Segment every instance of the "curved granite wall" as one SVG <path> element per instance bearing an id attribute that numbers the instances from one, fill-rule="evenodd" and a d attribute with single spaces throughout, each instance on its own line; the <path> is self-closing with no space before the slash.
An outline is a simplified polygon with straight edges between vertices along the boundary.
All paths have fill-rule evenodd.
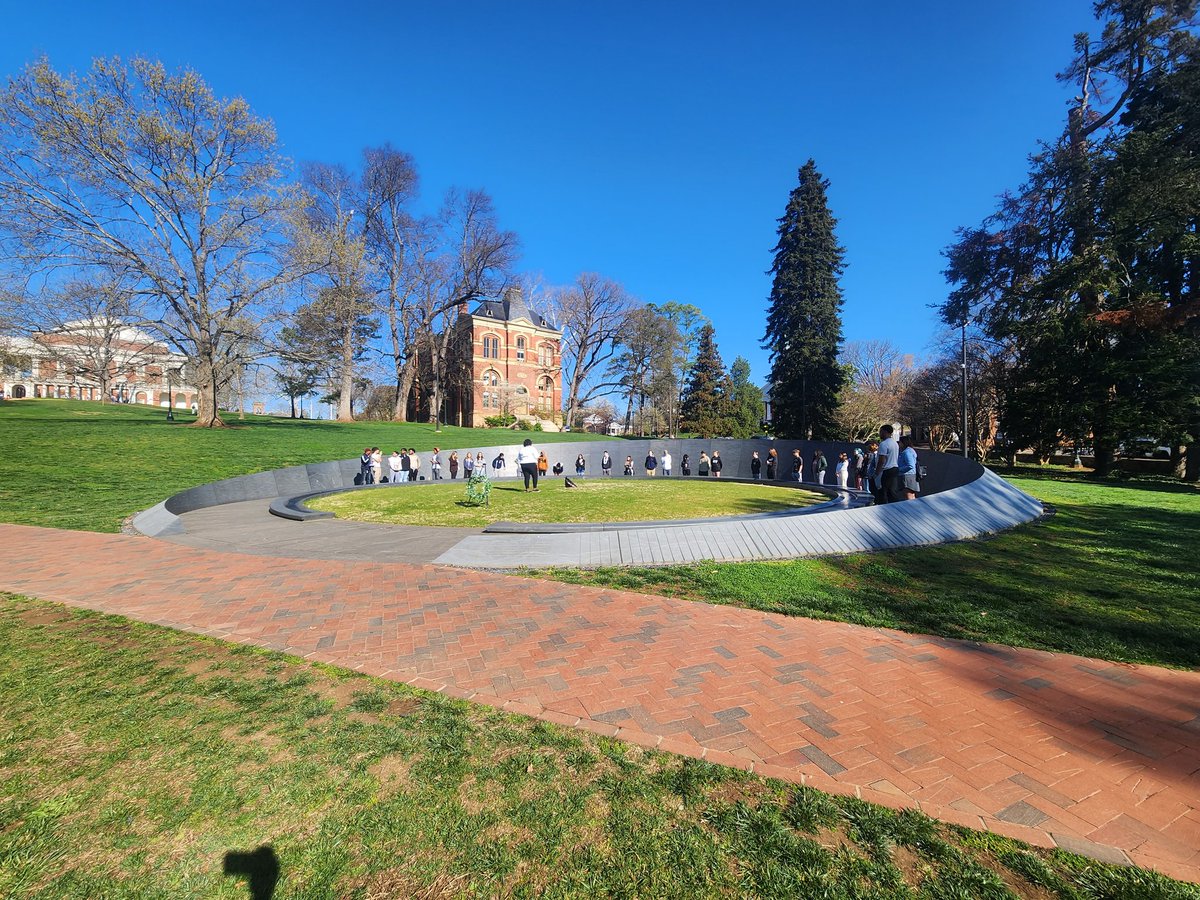
<path id="1" fill-rule="evenodd" d="M 444 477 L 449 475 L 445 463 L 453 449 L 461 454 L 482 452 L 489 465 L 498 453 L 504 452 L 507 464 L 501 475 L 516 476 L 519 472 L 514 460 L 522 441 L 529 436 L 548 456 L 551 466 L 560 461 L 572 477 L 577 454 L 584 454 L 588 475 L 599 475 L 602 454 L 606 449 L 614 459 L 614 470 L 619 476 L 626 456 L 633 456 L 636 477 L 644 477 L 643 460 L 650 449 L 658 456 L 668 449 L 674 458 L 674 472 L 678 475 L 683 454 L 690 455 L 694 474 L 700 451 L 719 452 L 724 462 L 724 476 L 750 478 L 751 451 L 758 450 L 765 463 L 767 450 L 774 446 L 780 458 L 780 477 L 788 477 L 792 450 L 799 448 L 805 461 L 805 478 L 811 482 L 811 459 L 815 449 L 822 449 L 830 463 L 825 483 L 834 485 L 837 454 L 843 451 L 852 453 L 854 444 L 835 442 L 753 440 L 634 440 L 614 439 L 590 442 L 554 443 L 547 435 L 515 432 L 516 442 L 508 445 L 474 448 L 447 448 L 441 451 Z M 360 472 L 358 458 L 284 468 L 221 480 L 185 490 L 134 516 L 133 525 L 141 533 L 153 536 L 183 531 L 178 515 L 194 510 L 227 503 L 260 499 L 264 500 L 353 487 Z M 986 471 L 980 464 L 958 456 L 927 451 L 920 453 L 921 463 L 927 467 L 927 477 L 922 483 L 922 496 L 926 497 L 967 485 L 983 476 Z M 428 477 L 428 453 L 422 453 L 423 470 Z"/>

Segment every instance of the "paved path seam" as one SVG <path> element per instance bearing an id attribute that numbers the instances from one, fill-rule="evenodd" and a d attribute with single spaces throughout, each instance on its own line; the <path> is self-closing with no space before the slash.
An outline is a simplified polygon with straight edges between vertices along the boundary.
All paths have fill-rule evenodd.
<path id="1" fill-rule="evenodd" d="M 7 552 L 0 564 L 0 588 L 227 640 L 271 648 L 656 748 L 698 757 L 894 807 L 918 807 L 939 819 L 1116 861 L 1131 861 L 1183 879 L 1200 879 L 1200 673 L 1121 665 L 1066 655 L 975 644 L 630 593 L 425 565 L 270 558 L 205 550 L 144 538 L 5 525 L 0 531 Z"/>

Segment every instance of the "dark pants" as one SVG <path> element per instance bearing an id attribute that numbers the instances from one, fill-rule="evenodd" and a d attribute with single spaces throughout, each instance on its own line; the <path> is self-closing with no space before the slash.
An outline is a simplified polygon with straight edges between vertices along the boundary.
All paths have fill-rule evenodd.
<path id="1" fill-rule="evenodd" d="M 887 503 L 903 501 L 903 487 L 898 467 L 884 469 L 882 476 L 882 502 Z"/>
<path id="2" fill-rule="evenodd" d="M 539 475 L 536 462 L 532 463 L 522 463 L 521 468 L 524 479 L 524 484 L 527 491 L 531 486 L 535 489 L 537 488 Z"/>

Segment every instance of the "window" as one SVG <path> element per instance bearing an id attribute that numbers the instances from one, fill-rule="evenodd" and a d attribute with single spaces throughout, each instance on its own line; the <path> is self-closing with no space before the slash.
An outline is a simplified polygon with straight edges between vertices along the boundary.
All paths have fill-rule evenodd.
<path id="1" fill-rule="evenodd" d="M 538 408 L 545 413 L 550 413 L 553 407 L 554 393 L 553 381 L 549 378 L 541 378 L 538 382 Z"/>
<path id="2" fill-rule="evenodd" d="M 516 357 L 518 361 L 524 361 L 526 354 L 526 341 L 524 337 L 518 337 L 516 341 Z"/>
<path id="3" fill-rule="evenodd" d="M 482 404 L 484 409 L 490 408 L 491 404 L 491 395 L 489 391 L 484 391 L 482 395 Z"/>
<path id="4" fill-rule="evenodd" d="M 554 352 L 552 346 L 545 344 L 541 344 L 538 349 L 539 359 L 538 357 L 539 365 L 545 367 L 549 367 L 553 365 L 553 358 Z"/>
<path id="5" fill-rule="evenodd" d="M 492 336 L 485 336 L 483 340 L 484 344 L 483 349 L 483 354 L 485 358 L 499 359 L 499 341 L 498 337 Z"/>

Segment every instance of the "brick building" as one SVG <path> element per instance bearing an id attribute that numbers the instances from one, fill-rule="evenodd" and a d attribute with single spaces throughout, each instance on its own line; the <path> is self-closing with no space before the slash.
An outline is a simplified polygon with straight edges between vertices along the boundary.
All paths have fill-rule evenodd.
<path id="1" fill-rule="evenodd" d="M 450 382 L 447 400 L 447 422 L 470 427 L 483 427 L 485 418 L 506 414 L 537 419 L 556 426 L 561 420 L 562 382 L 560 353 L 562 332 L 524 303 L 520 288 L 508 288 L 501 299 L 481 301 L 471 313 L 462 305 L 455 325 L 454 358 L 449 361 Z"/>
<path id="2" fill-rule="evenodd" d="M 59 331 L 24 337 L 0 337 L 0 382 L 6 399 L 41 398 L 101 400 L 102 387 L 96 375 L 98 365 L 107 368 L 106 382 L 110 400 L 167 407 L 169 397 L 175 408 L 189 408 L 196 401 L 197 389 L 187 382 L 186 359 L 138 328 L 105 326 L 86 321 L 68 323 Z"/>

